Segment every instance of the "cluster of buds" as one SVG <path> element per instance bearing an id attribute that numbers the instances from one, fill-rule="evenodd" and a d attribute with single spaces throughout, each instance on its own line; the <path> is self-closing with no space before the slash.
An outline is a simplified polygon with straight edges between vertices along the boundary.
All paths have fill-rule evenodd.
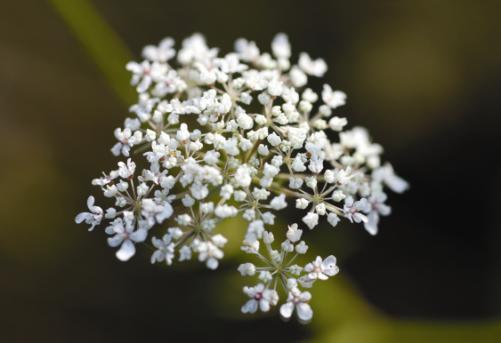
<path id="1" fill-rule="evenodd" d="M 301 322 L 308 322 L 314 313 L 308 303 L 312 295 L 303 289 L 338 274 L 335 256 L 319 257 L 303 266 L 295 263 L 297 257 L 307 253 L 308 245 L 301 239 L 304 229 L 313 230 L 324 221 L 334 228 L 342 218 L 360 224 L 372 235 L 377 234 L 379 218 L 390 213 L 390 207 L 385 204 L 386 188 L 399 193 L 407 189 L 407 183 L 395 175 L 390 164 L 381 162 L 382 146 L 372 143 L 366 130 L 359 127 L 345 130 L 347 119 L 337 115 L 347 96 L 325 84 L 319 92 L 307 87 L 309 78 L 321 78 L 327 70 L 326 62 L 301 53 L 296 64 L 291 63 L 291 48 L 286 34 L 279 34 L 272 40 L 271 53 L 261 52 L 254 42 L 243 39 L 236 40 L 235 51 L 220 57 L 217 48 L 209 48 L 200 33 L 184 40 L 177 53 L 172 38 L 163 39 L 157 46 L 146 46 L 142 53 L 144 61 L 126 64 L 132 75 L 131 82 L 138 92 L 138 101 L 129 109 L 133 115 L 114 131 L 117 142 L 110 151 L 122 159 L 116 169 L 92 181 L 111 202 L 105 209 L 96 205 L 93 195 L 87 199 L 88 211 L 78 214 L 76 222 L 90 224 L 90 230 L 103 223 L 110 247 L 117 248 L 116 258 L 127 262 L 135 253 L 137 244 L 150 241 L 155 249 L 150 262 L 170 265 L 175 262 L 197 259 L 211 269 L 216 269 L 224 255 L 223 249 L 228 240 L 218 231 L 218 223 L 240 214 L 249 224 L 242 228 L 244 238 L 240 248 L 254 260 L 239 266 L 238 270 L 243 276 L 256 277 L 256 284 L 243 290 L 250 299 L 242 306 L 242 312 L 268 311 L 284 297 L 279 312 L 286 319 L 295 312 Z M 277 248 L 272 230 L 278 212 L 291 205 L 303 212 L 302 219 L 282 230 L 284 239 Z"/>

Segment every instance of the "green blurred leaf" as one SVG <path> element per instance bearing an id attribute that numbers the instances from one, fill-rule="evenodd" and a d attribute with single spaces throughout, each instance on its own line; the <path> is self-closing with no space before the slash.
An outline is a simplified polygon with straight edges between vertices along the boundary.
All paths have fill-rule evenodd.
<path id="1" fill-rule="evenodd" d="M 132 59 L 131 54 L 120 38 L 103 18 L 99 14 L 89 0 L 48 0 L 53 7 L 59 14 L 85 49 L 92 61 L 95 62 L 107 80 L 110 86 L 125 104 L 129 104 L 136 99 L 136 95 L 129 83 L 130 75 L 125 69 L 125 64 Z"/>

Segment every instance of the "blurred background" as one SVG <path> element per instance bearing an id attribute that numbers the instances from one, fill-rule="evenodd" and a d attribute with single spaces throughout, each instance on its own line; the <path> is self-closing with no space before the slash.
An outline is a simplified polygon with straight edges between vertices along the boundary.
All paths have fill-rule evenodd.
<path id="1" fill-rule="evenodd" d="M 51 0 L 3 1 L 0 13 L 0 251 L 0 342 L 214 342 L 501 342 L 501 86 L 500 1 L 273 1 Z M 228 52 L 238 36 L 250 39 L 266 50 L 276 32 L 287 32 L 295 53 L 306 51 L 315 57 L 323 57 L 330 67 L 325 80 L 348 94 L 348 105 L 342 109 L 352 125 L 368 126 L 374 139 L 385 147 L 385 156 L 412 185 L 408 193 L 390 198 L 393 214 L 382 221 L 380 235 L 371 238 L 361 227 L 346 224 L 333 230 L 325 226 L 308 234 L 317 254 L 336 254 L 342 273 L 314 290 L 315 319 L 309 326 L 282 322 L 276 313 L 248 317 L 240 314 L 243 281 L 234 270 L 241 260 L 236 243 L 227 249 L 228 261 L 215 273 L 198 264 L 175 267 L 151 266 L 145 248 L 127 264 L 119 262 L 106 244 L 103 231 L 90 232 L 74 223 L 75 214 L 85 209 L 86 196 L 94 191 L 89 180 L 116 165 L 109 151 L 114 141 L 112 130 L 122 122 L 134 97 L 124 65 L 128 59 L 138 58 L 142 47 L 169 35 L 179 41 L 194 32 L 203 32 L 210 44 Z"/>

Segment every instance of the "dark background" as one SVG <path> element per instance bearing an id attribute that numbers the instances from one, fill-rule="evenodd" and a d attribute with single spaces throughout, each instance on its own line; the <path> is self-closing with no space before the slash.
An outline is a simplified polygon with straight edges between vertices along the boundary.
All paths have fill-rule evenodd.
<path id="1" fill-rule="evenodd" d="M 99 0 L 2 1 L 0 18 L 0 342 L 180 342 L 197 341 L 248 342 L 280 341 L 371 342 L 501 342 L 501 221 L 499 217 L 501 197 L 501 3 L 497 1 L 222 1 Z M 334 230 L 322 226 L 309 235 L 319 254 L 336 254 L 342 273 L 314 292 L 315 321 L 308 326 L 282 322 L 276 314 L 246 317 L 240 314 L 242 280 L 235 271 L 240 259 L 236 243 L 229 247 L 227 263 L 214 273 L 197 264 L 168 269 L 150 265 L 146 248 L 125 265 L 116 260 L 101 231 L 89 232 L 73 223 L 75 214 L 84 209 L 86 196 L 92 191 L 89 180 L 116 165 L 109 151 L 114 141 L 112 133 L 127 114 L 127 77 L 122 68 L 128 50 L 137 59 L 143 44 L 155 43 L 168 34 L 178 41 L 194 32 L 203 32 L 210 45 L 228 51 L 239 36 L 254 40 L 266 51 L 275 32 L 287 32 L 295 53 L 303 51 L 325 59 L 330 67 L 325 80 L 348 94 L 348 105 L 342 109 L 350 124 L 368 127 L 374 139 L 385 147 L 385 156 L 411 184 L 410 192 L 389 198 L 394 214 L 382 221 L 380 234 L 373 239 L 358 226 L 345 225 Z M 117 46 L 108 45 L 103 30 L 114 30 Z M 97 25 L 94 20 L 103 20 L 107 25 Z"/>

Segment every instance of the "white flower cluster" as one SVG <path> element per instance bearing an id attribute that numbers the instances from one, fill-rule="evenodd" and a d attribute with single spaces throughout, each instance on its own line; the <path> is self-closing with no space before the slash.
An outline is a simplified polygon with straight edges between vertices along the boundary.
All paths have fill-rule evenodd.
<path id="1" fill-rule="evenodd" d="M 216 231 L 219 222 L 241 214 L 248 224 L 241 250 L 255 258 L 260 266 L 248 262 L 237 268 L 243 276 L 257 276 L 256 286 L 243 288 L 249 299 L 241 309 L 245 313 L 268 310 L 279 303 L 279 290 L 285 298 L 279 310 L 283 318 L 290 318 L 295 310 L 300 321 L 307 322 L 314 315 L 310 306 L 311 293 L 299 289 L 311 286 L 317 280 L 325 280 L 338 273 L 335 257 L 318 258 L 305 265 L 293 264 L 297 257 L 306 253 L 309 247 L 301 237 L 303 232 L 297 223 L 290 224 L 279 249 L 273 247 L 274 237 L 271 231 L 277 212 L 292 204 L 304 213 L 301 225 L 312 230 L 324 219 L 333 227 L 343 218 L 362 224 L 370 234 L 377 234 L 379 217 L 390 214 L 384 187 L 400 193 L 407 188 L 407 183 L 395 175 L 391 166 L 380 161 L 382 146 L 372 143 L 366 130 L 358 127 L 346 131 L 347 119 L 333 114 L 346 102 L 346 95 L 325 84 L 319 93 L 307 87 L 309 77 L 322 77 L 327 69 L 325 62 L 302 52 L 296 65 L 291 62 L 291 48 L 286 34 L 277 34 L 271 45 L 272 53 L 261 52 L 254 42 L 243 39 L 236 40 L 234 52 L 221 56 L 217 48 L 209 48 L 201 35 L 196 34 L 184 40 L 177 54 L 172 39 L 166 38 L 157 46 L 144 47 L 142 63 L 130 62 L 127 66 L 138 93 L 138 101 L 130 109 L 133 116 L 114 132 L 117 142 L 111 150 L 114 155 L 123 157 L 117 168 L 92 181 L 114 204 L 105 210 L 95 204 L 94 196 L 88 198 L 89 211 L 78 214 L 76 222 L 90 224 L 90 230 L 104 222 L 109 245 L 118 249 L 115 256 L 125 262 L 135 254 L 135 244 L 150 240 L 155 249 L 150 261 L 170 265 L 175 261 L 197 259 L 211 269 L 217 269 L 227 239 Z"/>

